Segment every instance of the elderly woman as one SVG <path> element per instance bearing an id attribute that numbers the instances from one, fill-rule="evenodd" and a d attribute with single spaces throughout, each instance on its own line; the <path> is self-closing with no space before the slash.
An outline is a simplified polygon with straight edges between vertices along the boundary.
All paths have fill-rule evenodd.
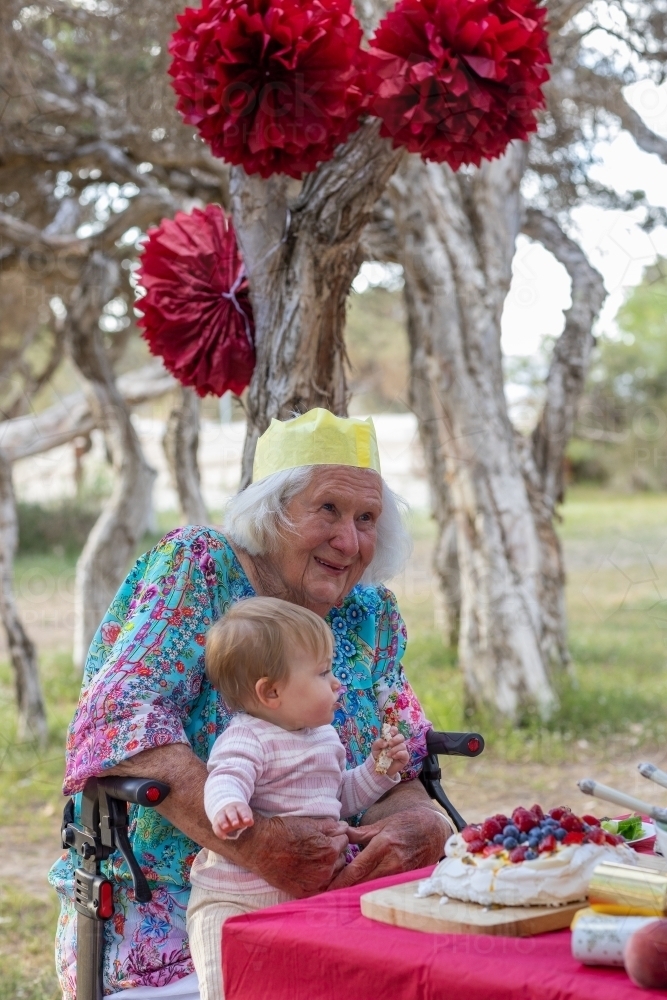
<path id="1" fill-rule="evenodd" d="M 258 443 L 252 484 L 229 503 L 223 532 L 194 526 L 173 531 L 136 563 L 114 600 L 91 645 L 80 702 L 68 735 L 65 794 L 78 793 L 88 777 L 111 773 L 144 776 L 169 782 L 172 792 L 157 811 L 134 807 L 133 848 L 153 889 L 152 903 L 135 904 L 128 873 L 119 857 L 111 858 L 107 872 L 115 884 L 115 917 L 106 925 L 105 990 L 112 993 L 142 986 L 162 987 L 193 973 L 185 929 L 190 865 L 202 845 L 263 876 L 268 882 L 298 898 L 437 862 L 450 829 L 417 780 L 429 726 L 400 666 L 407 638 L 394 595 L 380 584 L 401 570 L 409 546 L 395 498 L 381 478 L 373 422 L 338 418 L 319 408 L 287 422 L 274 421 Z M 325 618 L 336 638 L 333 670 L 344 691 L 334 722 L 351 767 L 364 761 L 385 720 L 395 724 L 406 737 L 412 760 L 404 781 L 364 814 L 359 825 L 297 817 L 261 818 L 236 841 L 219 841 L 213 834 L 202 804 L 207 758 L 214 741 L 230 721 L 230 713 L 205 676 L 203 652 L 207 628 L 235 602 L 252 595 L 277 596 L 308 608 Z M 57 964 L 65 999 L 75 1000 L 76 982 L 72 860 L 66 853 L 50 874 L 63 902 L 57 940 Z M 350 841 L 364 848 L 347 867 L 344 859 Z"/>

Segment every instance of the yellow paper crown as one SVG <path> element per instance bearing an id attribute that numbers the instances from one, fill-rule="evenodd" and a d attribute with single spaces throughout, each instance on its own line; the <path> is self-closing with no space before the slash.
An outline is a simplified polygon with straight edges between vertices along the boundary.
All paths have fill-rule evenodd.
<path id="1" fill-rule="evenodd" d="M 375 429 L 371 418 L 341 418 L 322 408 L 315 408 L 296 418 L 285 422 L 273 419 L 269 427 L 257 442 L 253 471 L 253 483 L 277 472 L 304 466 L 319 465 L 342 465 L 373 470 L 380 474 L 380 462 Z"/>

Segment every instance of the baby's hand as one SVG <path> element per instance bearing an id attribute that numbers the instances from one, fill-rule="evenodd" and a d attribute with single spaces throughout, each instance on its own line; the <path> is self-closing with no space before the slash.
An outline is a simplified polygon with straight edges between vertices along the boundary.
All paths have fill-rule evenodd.
<path id="1" fill-rule="evenodd" d="M 409 761 L 409 753 L 405 744 L 405 738 L 400 734 L 395 726 L 391 726 L 389 739 L 380 738 L 373 742 L 371 748 L 372 755 L 376 762 L 382 757 L 380 767 L 375 768 L 381 773 L 385 773 L 391 778 L 406 767 Z M 388 768 L 383 766 L 388 758 L 390 762 Z"/>
<path id="2" fill-rule="evenodd" d="M 216 815 L 212 825 L 214 833 L 218 838 L 223 839 L 231 837 L 254 824 L 252 809 L 244 802 L 233 802 L 223 807 Z"/>

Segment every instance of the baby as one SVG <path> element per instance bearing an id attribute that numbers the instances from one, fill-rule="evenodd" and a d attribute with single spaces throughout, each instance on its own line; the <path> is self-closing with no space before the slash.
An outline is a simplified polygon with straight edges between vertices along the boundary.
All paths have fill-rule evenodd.
<path id="1" fill-rule="evenodd" d="M 253 811 L 265 816 L 285 815 L 340 819 L 364 811 L 397 783 L 409 757 L 404 739 L 392 726 L 390 738 L 373 741 L 369 758 L 360 766 L 346 770 L 344 749 L 331 724 L 341 686 L 332 674 L 333 639 L 327 624 L 313 612 L 275 598 L 251 598 L 235 604 L 209 632 L 206 647 L 206 667 L 210 679 L 230 708 L 238 712 L 214 745 L 208 764 L 209 775 L 205 787 L 205 809 L 218 838 L 235 838 L 253 824 Z M 205 848 L 196 856 L 191 873 L 192 891 L 187 914 L 187 926 L 192 956 L 199 979 L 202 1000 L 222 1000 L 221 931 L 226 918 L 258 910 L 293 898 L 258 876 Z"/>

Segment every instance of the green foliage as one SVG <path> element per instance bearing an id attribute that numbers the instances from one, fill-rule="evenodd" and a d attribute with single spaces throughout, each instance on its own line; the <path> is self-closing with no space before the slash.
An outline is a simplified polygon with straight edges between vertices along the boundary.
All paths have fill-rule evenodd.
<path id="1" fill-rule="evenodd" d="M 19 526 L 19 554 L 51 553 L 73 555 L 80 552 L 100 512 L 99 504 L 86 500 L 67 499 L 48 506 L 35 503 L 18 502 L 17 507 Z"/>
<path id="2" fill-rule="evenodd" d="M 403 412 L 407 409 L 407 385 L 409 362 L 405 310 L 402 291 L 378 287 L 372 287 L 362 293 L 352 292 L 349 297 L 346 330 L 346 346 L 351 365 L 350 386 L 352 394 L 352 410 L 356 413 Z"/>
<path id="3" fill-rule="evenodd" d="M 579 467 L 570 446 L 573 478 L 602 482 L 605 474 L 612 485 L 634 488 L 663 489 L 667 483 L 667 261 L 660 259 L 646 270 L 642 282 L 632 290 L 616 317 L 622 335 L 614 339 L 601 337 L 596 348 L 589 376 L 586 395 L 580 408 L 578 426 L 579 435 L 589 442 L 588 455 Z"/>

